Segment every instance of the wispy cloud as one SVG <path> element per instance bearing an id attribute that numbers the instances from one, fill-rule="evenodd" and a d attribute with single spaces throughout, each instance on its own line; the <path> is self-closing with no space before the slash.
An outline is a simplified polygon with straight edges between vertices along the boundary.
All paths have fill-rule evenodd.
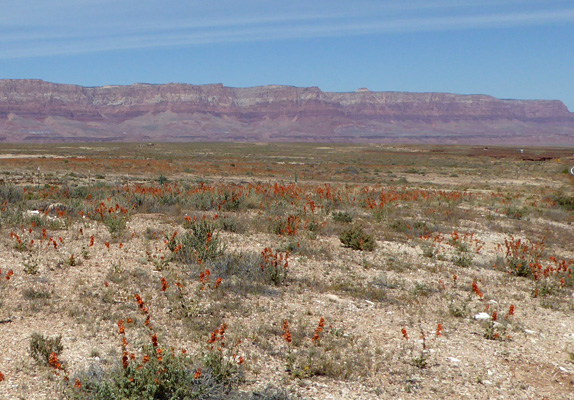
<path id="1" fill-rule="evenodd" d="M 270 6 L 262 0 L 247 0 L 243 2 L 221 1 L 217 4 L 196 1 L 167 3 L 142 0 L 136 3 L 132 0 L 127 0 L 121 3 L 108 0 L 93 0 L 61 1 L 50 8 L 43 2 L 43 9 L 26 14 L 24 8 L 38 2 L 32 0 L 0 1 L 0 7 L 4 7 L 0 20 L 0 59 L 35 57 L 172 46 L 195 46 L 208 44 L 366 35 L 373 35 L 444 30 L 482 29 L 567 23 L 574 23 L 574 10 L 566 1 L 552 0 L 504 0 L 494 1 L 458 0 L 413 0 L 400 2 L 381 0 L 377 1 L 359 0 L 355 2 L 318 0 L 311 5 L 301 0 L 293 0 L 278 6 Z"/>

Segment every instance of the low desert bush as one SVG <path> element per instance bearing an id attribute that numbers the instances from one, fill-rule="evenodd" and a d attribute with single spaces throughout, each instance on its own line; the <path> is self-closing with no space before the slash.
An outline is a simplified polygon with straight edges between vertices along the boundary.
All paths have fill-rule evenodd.
<path id="1" fill-rule="evenodd" d="M 342 243 L 345 247 L 349 247 L 355 250 L 365 250 L 370 251 L 374 250 L 375 246 L 375 240 L 373 236 L 368 234 L 364 231 L 362 227 L 358 226 L 354 226 L 347 229 L 340 233 L 339 238 Z"/>
<path id="2" fill-rule="evenodd" d="M 549 198 L 559 206 L 569 211 L 574 211 L 574 196 L 569 196 L 563 193 L 556 193 Z"/>
<path id="3" fill-rule="evenodd" d="M 188 231 L 182 235 L 173 235 L 170 237 L 165 236 L 168 241 L 168 246 L 174 255 L 174 259 L 180 261 L 187 263 L 191 263 L 200 260 L 205 261 L 214 259 L 222 255 L 225 249 L 225 245 L 220 238 L 216 230 L 216 223 L 205 218 L 197 221 L 187 220 L 184 226 Z"/>
<path id="4" fill-rule="evenodd" d="M 202 358 L 198 359 L 191 357 L 186 354 L 168 351 L 164 352 L 160 359 L 157 355 L 157 349 L 151 346 L 146 346 L 143 350 L 142 363 L 134 362 L 125 369 L 121 364 L 108 371 L 102 371 L 98 374 L 85 373 L 78 375 L 75 387 L 71 387 L 67 390 L 69 398 L 74 399 L 106 400 L 111 399 L 208 399 L 225 398 L 239 378 L 238 367 L 235 363 L 211 352 Z"/>
<path id="5" fill-rule="evenodd" d="M 349 212 L 345 211 L 338 211 L 332 213 L 332 217 L 335 222 L 346 223 L 352 223 L 353 219 L 353 217 Z"/>
<path id="6" fill-rule="evenodd" d="M 59 355 L 64 348 L 61 342 L 62 336 L 57 336 L 53 338 L 45 337 L 41 334 L 37 333 L 33 333 L 31 337 L 29 346 L 30 354 L 38 363 L 46 366 L 49 365 L 50 359 L 53 353 Z"/>

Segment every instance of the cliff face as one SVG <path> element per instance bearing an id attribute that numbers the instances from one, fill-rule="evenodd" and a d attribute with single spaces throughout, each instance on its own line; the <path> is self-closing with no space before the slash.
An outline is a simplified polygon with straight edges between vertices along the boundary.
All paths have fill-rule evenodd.
<path id="1" fill-rule="evenodd" d="M 561 101 L 503 100 L 483 95 L 460 95 L 436 93 L 371 92 L 364 89 L 351 93 L 337 93 L 323 92 L 316 87 L 306 88 L 273 85 L 249 88 L 232 88 L 221 85 L 195 85 L 179 84 L 88 87 L 51 83 L 38 80 L 0 80 L 0 141 L 87 141 L 110 140 L 132 141 L 145 140 L 171 141 L 188 140 L 268 140 L 373 141 L 495 143 L 503 137 L 526 144 L 574 144 L 574 116 Z"/>

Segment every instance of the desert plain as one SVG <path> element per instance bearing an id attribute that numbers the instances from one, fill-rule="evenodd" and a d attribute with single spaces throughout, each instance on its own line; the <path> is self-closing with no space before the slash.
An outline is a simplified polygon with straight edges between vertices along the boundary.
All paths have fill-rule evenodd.
<path id="1" fill-rule="evenodd" d="M 574 399 L 574 204 L 573 149 L 421 145 L 226 143 L 92 143 L 88 144 L 0 144 L 0 397 L 4 399 L 205 398 L 261 399 Z"/>

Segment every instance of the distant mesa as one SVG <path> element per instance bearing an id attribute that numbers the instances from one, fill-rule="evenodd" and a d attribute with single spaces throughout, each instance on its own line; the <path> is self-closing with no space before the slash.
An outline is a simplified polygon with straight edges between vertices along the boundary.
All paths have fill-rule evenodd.
<path id="1" fill-rule="evenodd" d="M 0 80 L 0 142 L 78 142 L 101 141 L 140 142 L 146 143 L 195 141 L 332 142 L 510 145 L 524 146 L 574 145 L 574 114 L 559 100 L 515 100 L 499 99 L 486 95 L 465 95 L 442 93 L 373 92 L 365 87 L 347 93 L 325 92 L 316 87 L 301 87 L 274 85 L 244 88 L 227 87 L 221 84 L 195 85 L 174 83 L 92 87 L 52 83 L 39 80 Z"/>

